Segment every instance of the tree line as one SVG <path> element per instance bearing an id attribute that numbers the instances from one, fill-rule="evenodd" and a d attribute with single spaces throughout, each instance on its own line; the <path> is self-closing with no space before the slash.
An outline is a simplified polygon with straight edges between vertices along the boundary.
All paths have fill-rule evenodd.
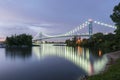
<path id="1" fill-rule="evenodd" d="M 30 35 L 24 34 L 16 35 L 17 34 L 10 36 L 12 37 L 7 37 L 6 40 L 6 46 L 9 47 L 14 46 L 12 47 L 16 46 L 14 47 L 19 46 L 21 46 L 19 47 L 24 46 L 32 46 L 32 36 Z"/>

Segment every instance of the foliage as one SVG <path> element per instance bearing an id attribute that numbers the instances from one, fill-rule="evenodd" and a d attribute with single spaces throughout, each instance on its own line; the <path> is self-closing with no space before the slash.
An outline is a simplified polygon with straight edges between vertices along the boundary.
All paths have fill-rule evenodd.
<path id="1" fill-rule="evenodd" d="M 115 24 L 117 28 L 115 31 L 116 35 L 115 39 L 117 44 L 118 44 L 117 47 L 119 50 L 120 48 L 120 2 L 119 4 L 115 6 L 113 10 L 113 14 L 111 15 L 110 16 L 112 20 Z"/>
<path id="2" fill-rule="evenodd" d="M 120 2 L 119 4 L 115 6 L 113 10 L 113 14 L 111 15 L 110 16 L 113 21 L 113 23 L 114 21 L 117 28 L 115 31 L 117 35 L 118 33 L 120 36 Z"/>
<path id="3" fill-rule="evenodd" d="M 64 42 L 68 45 L 66 46 L 77 46 L 76 42 L 77 38 L 76 35 L 73 39 L 72 37 L 72 40 L 68 39 Z"/>
<path id="4" fill-rule="evenodd" d="M 97 33 L 93 35 L 88 39 L 83 39 L 79 45 L 76 44 L 76 42 L 77 38 L 75 36 L 71 41 L 70 39 L 66 40 L 66 44 L 69 46 L 78 46 L 87 47 L 91 47 L 92 49 L 92 47 L 97 49 L 101 49 L 102 51 L 106 53 L 107 52 L 115 51 L 118 50 L 117 44 L 118 45 L 116 42 L 115 38 L 115 34 L 110 33 L 105 35 L 102 33 Z"/>
<path id="5" fill-rule="evenodd" d="M 11 37 L 7 37 L 6 39 L 6 42 L 7 46 L 32 46 L 32 36 L 30 35 L 23 34 L 19 35 L 12 35 Z"/>
<path id="6" fill-rule="evenodd" d="M 90 39 L 84 40 L 82 41 L 81 46 L 88 47 L 96 47 L 104 51 L 106 50 L 106 52 L 114 51 L 117 50 L 116 44 L 117 45 L 115 41 L 115 34 L 110 33 L 106 35 L 103 35 L 103 33 L 97 33 L 93 35 L 89 38 Z M 87 41 L 87 42 L 86 43 L 86 41 Z"/>

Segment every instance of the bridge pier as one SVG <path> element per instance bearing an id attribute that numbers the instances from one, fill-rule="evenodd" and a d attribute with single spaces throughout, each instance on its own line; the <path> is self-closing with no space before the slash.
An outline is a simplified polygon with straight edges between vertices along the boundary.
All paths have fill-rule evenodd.
<path id="1" fill-rule="evenodd" d="M 93 27 L 92 23 L 93 23 L 92 19 L 89 19 L 89 35 L 91 36 L 93 32 Z"/>

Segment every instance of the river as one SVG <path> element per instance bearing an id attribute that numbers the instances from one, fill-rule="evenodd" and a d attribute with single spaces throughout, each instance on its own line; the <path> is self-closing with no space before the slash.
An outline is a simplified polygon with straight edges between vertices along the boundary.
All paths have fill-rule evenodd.
<path id="1" fill-rule="evenodd" d="M 80 80 L 80 77 L 84 75 L 92 75 L 97 74 L 101 71 L 104 70 L 106 63 L 107 65 L 108 60 L 105 54 L 104 56 L 101 50 L 95 51 L 97 50 L 93 50 L 86 48 L 76 47 L 76 48 L 64 46 L 54 46 L 54 44 L 42 44 L 39 46 L 35 46 L 31 48 L 0 48 L 0 80 Z"/>

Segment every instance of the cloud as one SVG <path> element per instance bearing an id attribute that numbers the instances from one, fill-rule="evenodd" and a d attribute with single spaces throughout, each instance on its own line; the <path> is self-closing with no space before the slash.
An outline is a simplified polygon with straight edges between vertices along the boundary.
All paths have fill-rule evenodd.
<path id="1" fill-rule="evenodd" d="M 16 34 L 20 34 L 25 33 L 29 34 L 34 35 L 36 32 L 28 27 L 28 26 L 24 24 L 13 23 L 9 23 L 3 22 L 5 23 L 0 23 L 0 36 L 5 37 L 6 36 L 10 36 Z"/>
<path id="2" fill-rule="evenodd" d="M 10 23 L 6 22 L 0 22 L 0 36 L 3 36 L 1 37 L 6 36 L 10 36 L 14 34 L 20 34 L 25 33 L 30 34 L 34 36 L 38 33 L 42 32 L 48 34 L 57 32 L 56 31 L 55 29 L 53 30 L 54 27 L 52 27 L 57 25 L 50 23 L 33 24 L 29 24 L 25 23 L 27 24 L 23 23 L 16 23 L 8 22 Z"/>
<path id="3" fill-rule="evenodd" d="M 36 32 L 47 32 L 47 29 L 42 27 L 33 26 L 29 26 L 30 29 L 35 31 Z"/>

